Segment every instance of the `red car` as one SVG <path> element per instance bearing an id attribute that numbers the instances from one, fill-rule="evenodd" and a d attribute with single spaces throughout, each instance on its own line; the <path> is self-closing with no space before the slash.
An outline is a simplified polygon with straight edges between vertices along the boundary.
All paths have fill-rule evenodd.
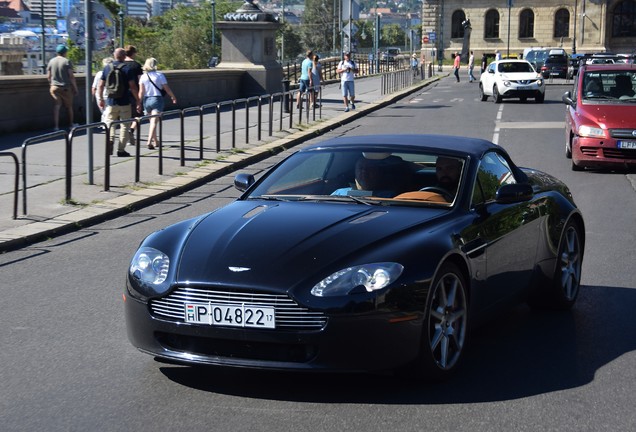
<path id="1" fill-rule="evenodd" d="M 565 124 L 565 155 L 572 160 L 572 169 L 576 171 L 586 168 L 599 168 L 622 169 L 636 165 L 636 64 L 585 64 L 580 67 L 572 92 L 566 92 L 562 99 L 566 105 Z"/>

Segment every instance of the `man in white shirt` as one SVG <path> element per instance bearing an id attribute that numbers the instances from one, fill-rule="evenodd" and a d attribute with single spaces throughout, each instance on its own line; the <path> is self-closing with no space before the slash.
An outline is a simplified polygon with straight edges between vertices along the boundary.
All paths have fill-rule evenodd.
<path id="1" fill-rule="evenodd" d="M 349 112 L 349 101 L 351 104 L 351 109 L 355 111 L 355 94 L 354 79 L 355 75 L 358 71 L 357 67 L 354 62 L 350 59 L 350 53 L 344 53 L 344 60 L 340 62 L 337 68 L 337 73 L 341 74 L 341 86 L 344 104 L 345 106 L 345 112 Z"/>

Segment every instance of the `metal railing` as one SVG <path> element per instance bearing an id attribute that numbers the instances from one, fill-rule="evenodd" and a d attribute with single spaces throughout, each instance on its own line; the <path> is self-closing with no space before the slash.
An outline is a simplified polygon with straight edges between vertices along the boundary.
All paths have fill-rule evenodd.
<path id="1" fill-rule="evenodd" d="M 0 153 L 0 155 L 13 157 L 16 162 L 16 179 L 22 174 L 22 213 L 27 216 L 27 194 L 28 188 L 27 179 L 28 149 L 32 144 L 63 139 L 65 148 L 64 201 L 68 203 L 72 202 L 72 183 L 73 149 L 74 143 L 82 131 L 91 134 L 98 128 L 105 128 L 104 141 L 104 191 L 109 191 L 111 184 L 111 157 L 114 152 L 113 145 L 115 135 L 114 130 L 118 127 L 129 127 L 132 123 L 136 124 L 134 135 L 136 151 L 135 157 L 135 182 L 141 182 L 141 159 L 146 156 L 141 154 L 141 128 L 153 119 L 157 121 L 158 174 L 163 176 L 164 154 L 164 128 L 166 120 L 179 120 L 179 160 L 181 166 L 185 166 L 187 148 L 186 143 L 186 120 L 191 117 L 198 117 L 197 140 L 197 160 L 204 160 L 205 142 L 204 126 L 213 122 L 215 127 L 213 151 L 222 152 L 221 138 L 223 134 L 222 123 L 222 115 L 231 115 L 231 150 L 237 147 L 236 136 L 237 130 L 245 130 L 245 144 L 249 144 L 254 134 L 257 141 L 263 141 L 263 132 L 265 122 L 269 138 L 273 135 L 275 123 L 278 123 L 278 131 L 282 131 L 285 118 L 289 120 L 289 128 L 293 128 L 295 97 L 299 90 L 293 89 L 288 91 L 208 104 L 133 118 L 114 121 L 109 124 L 97 122 L 75 127 L 68 132 L 61 130 L 29 138 L 23 142 L 21 160 L 12 153 Z M 315 121 L 317 117 L 322 118 L 321 104 L 323 92 L 319 91 L 316 97 L 316 103 L 311 105 L 308 97 L 304 97 L 298 111 L 297 123 Z M 14 219 L 17 218 L 19 187 L 18 180 L 15 189 L 15 206 Z M 245 110 L 244 125 L 238 125 L 237 111 L 241 109 Z M 251 111 L 256 108 L 256 120 L 252 122 Z M 268 114 L 263 116 L 263 108 L 268 109 Z M 89 184 L 93 184 L 91 174 Z M 21 173 L 18 167 L 22 165 Z"/>
<path id="2" fill-rule="evenodd" d="M 14 153 L 8 152 L 0 152 L 0 157 L 11 157 L 14 162 L 14 191 L 13 214 L 13 219 L 17 219 L 18 209 L 19 184 L 19 162 L 18 158 Z"/>

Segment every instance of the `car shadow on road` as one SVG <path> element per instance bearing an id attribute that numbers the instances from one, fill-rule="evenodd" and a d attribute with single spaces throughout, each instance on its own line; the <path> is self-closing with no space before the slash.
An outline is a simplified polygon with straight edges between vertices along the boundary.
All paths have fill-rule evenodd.
<path id="1" fill-rule="evenodd" d="M 436 384 L 420 383 L 402 375 L 384 374 L 335 374 L 293 373 L 205 367 L 175 366 L 161 366 L 160 370 L 169 379 L 182 385 L 205 391 L 236 396 L 285 401 L 328 403 L 415 404 L 436 404 L 475 403 L 510 400 L 582 386 L 592 382 L 598 370 L 624 354 L 636 350 L 636 321 L 631 318 L 636 307 L 636 289 L 598 286 L 584 286 L 575 308 L 567 312 L 535 312 L 522 305 L 488 322 L 474 332 L 461 369 L 448 381 Z"/>

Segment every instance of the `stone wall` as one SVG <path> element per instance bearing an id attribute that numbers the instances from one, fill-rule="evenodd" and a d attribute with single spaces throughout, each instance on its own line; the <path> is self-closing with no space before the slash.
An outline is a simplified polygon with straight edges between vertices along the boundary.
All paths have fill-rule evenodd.
<path id="1" fill-rule="evenodd" d="M 49 92 L 49 85 L 45 76 L 0 76 L 0 133 L 49 129 L 53 127 L 53 102 Z M 245 97 L 242 90 L 246 72 L 242 70 L 218 69 L 165 71 L 168 82 L 177 97 L 178 105 L 172 105 L 167 99 L 166 110 L 178 109 Z M 81 123 L 85 121 L 86 106 L 85 87 L 85 76 L 81 75 L 77 77 L 79 93 L 74 100 L 75 121 Z M 61 110 L 60 124 L 64 127 L 67 123 L 65 112 Z M 94 104 L 94 119 L 99 120 L 99 111 Z"/>

